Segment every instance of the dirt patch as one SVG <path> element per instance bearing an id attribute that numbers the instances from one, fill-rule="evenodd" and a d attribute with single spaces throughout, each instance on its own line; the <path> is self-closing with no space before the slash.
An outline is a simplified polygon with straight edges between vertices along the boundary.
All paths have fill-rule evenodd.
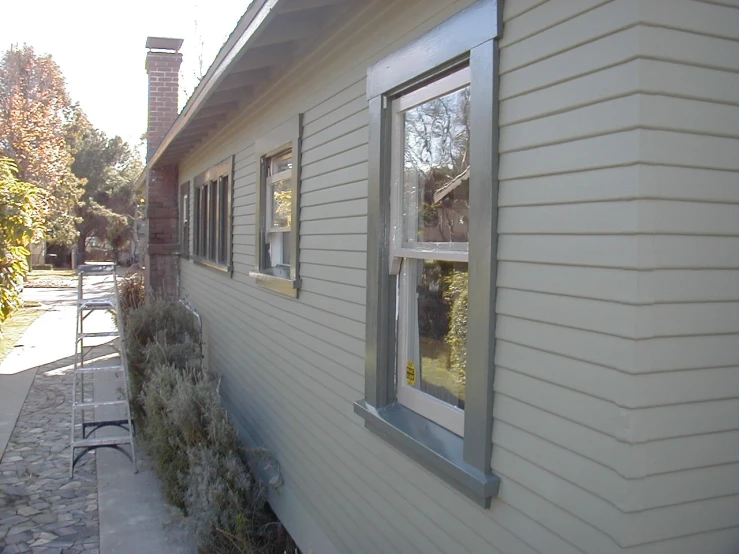
<path id="1" fill-rule="evenodd" d="M 71 288 L 77 286 L 77 278 L 75 270 L 34 270 L 28 274 L 25 287 L 30 288 Z"/>
<path id="2" fill-rule="evenodd" d="M 27 307 L 24 306 L 13 314 L 11 317 L 4 322 L 0 334 L 0 363 L 4 360 L 7 355 L 12 351 L 24 333 L 33 322 L 46 311 L 42 309 Z"/>

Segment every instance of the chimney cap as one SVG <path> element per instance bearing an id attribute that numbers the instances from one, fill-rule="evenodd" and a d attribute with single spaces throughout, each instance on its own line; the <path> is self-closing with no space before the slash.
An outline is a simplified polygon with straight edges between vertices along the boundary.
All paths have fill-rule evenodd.
<path id="1" fill-rule="evenodd" d="M 146 43 L 146 47 L 150 50 L 168 51 L 177 53 L 183 44 L 183 39 L 159 37 L 148 37 Z"/>

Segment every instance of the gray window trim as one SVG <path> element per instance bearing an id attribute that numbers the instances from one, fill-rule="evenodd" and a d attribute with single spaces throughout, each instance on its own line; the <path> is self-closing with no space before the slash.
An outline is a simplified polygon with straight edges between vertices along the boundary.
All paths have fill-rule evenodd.
<path id="1" fill-rule="evenodd" d="M 499 491 L 500 479 L 491 472 L 492 445 L 495 311 L 497 252 L 498 150 L 498 39 L 502 22 L 501 4 L 495 0 L 480 0 L 440 25 L 369 68 L 367 76 L 369 119 L 367 306 L 365 374 L 365 400 L 355 403 L 355 412 L 364 418 L 366 427 L 486 508 Z M 430 81 L 463 63 L 469 63 L 472 71 L 471 88 L 471 159 L 473 163 L 470 178 L 470 297 L 476 300 L 469 306 L 468 349 L 464 439 L 396 402 L 395 365 L 395 300 L 396 278 L 389 272 L 390 178 L 391 99 Z"/>
<path id="2" fill-rule="evenodd" d="M 298 114 L 256 141 L 255 148 L 255 156 L 259 162 L 259 170 L 256 199 L 257 227 L 255 231 L 255 269 L 248 275 L 256 280 L 257 285 L 286 296 L 297 297 L 301 284 L 299 276 L 299 226 L 300 222 L 299 211 L 302 128 L 302 114 Z M 291 179 L 292 206 L 292 220 L 290 232 L 290 272 L 289 277 L 271 274 L 269 269 L 264 267 L 263 255 L 266 237 L 265 223 L 266 219 L 266 200 L 265 196 L 266 162 L 269 158 L 287 149 L 292 148 L 293 165 Z"/>
<path id="3" fill-rule="evenodd" d="M 191 193 L 192 218 L 191 223 L 192 232 L 191 241 L 191 254 L 190 259 L 196 264 L 233 275 L 232 261 L 233 257 L 233 206 L 234 184 L 234 156 L 231 155 L 198 175 L 194 178 Z M 201 223 L 199 208 L 195 206 L 196 192 L 198 188 L 211 181 L 217 180 L 223 177 L 228 177 L 228 190 L 226 211 L 227 215 L 226 230 L 226 264 L 221 264 L 196 254 L 200 238 L 198 233 Z"/>

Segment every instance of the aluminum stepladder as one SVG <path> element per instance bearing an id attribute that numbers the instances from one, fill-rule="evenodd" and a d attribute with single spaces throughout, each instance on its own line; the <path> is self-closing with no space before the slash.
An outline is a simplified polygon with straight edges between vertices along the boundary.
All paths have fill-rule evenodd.
<path id="1" fill-rule="evenodd" d="M 137 470 L 131 411 L 129 401 L 130 391 L 125 342 L 122 331 L 122 315 L 119 309 L 119 293 L 115 264 L 82 265 L 78 269 L 77 321 L 75 344 L 75 357 L 73 373 L 72 414 L 70 437 L 70 479 L 73 475 L 75 466 L 86 453 L 97 448 L 108 447 L 120 450 L 132 460 L 134 474 Z M 85 398 L 85 376 L 94 377 L 93 382 L 104 376 L 111 380 L 119 380 L 122 386 L 119 391 L 123 399 L 99 401 Z M 85 339 L 93 339 L 107 337 L 114 341 L 113 347 L 118 353 L 119 363 L 94 365 L 85 358 L 99 345 L 85 346 Z M 115 313 L 115 330 L 85 332 L 85 320 L 94 313 L 99 311 Z M 86 296 L 85 279 L 91 280 L 93 276 L 97 277 L 97 292 L 104 291 L 106 296 Z M 96 431 L 106 427 L 117 427 L 127 432 L 118 436 L 95 437 Z M 118 406 L 124 413 L 115 417 L 98 417 L 98 408 Z M 94 410 L 95 416 L 92 420 L 85 421 L 85 410 Z M 124 449 L 123 445 L 129 445 L 130 453 Z"/>

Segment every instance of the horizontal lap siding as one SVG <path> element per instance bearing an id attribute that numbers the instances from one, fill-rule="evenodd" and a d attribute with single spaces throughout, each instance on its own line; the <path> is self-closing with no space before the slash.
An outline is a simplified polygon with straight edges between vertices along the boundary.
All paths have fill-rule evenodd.
<path id="1" fill-rule="evenodd" d="M 497 471 L 561 507 L 606 534 L 600 544 L 583 542 L 579 532 L 561 535 L 589 553 L 613 546 L 654 552 L 655 541 L 669 540 L 669 548 L 688 553 L 701 540 L 731 548 L 737 539 L 723 528 L 736 524 L 736 495 L 739 491 L 736 467 L 739 377 L 736 342 L 739 329 L 739 260 L 736 237 L 739 228 L 737 75 L 736 10 L 685 1 L 668 10 L 655 1 L 629 7 L 623 2 L 547 2 L 529 10 L 506 25 L 501 58 L 499 245 L 494 461 Z M 699 36 L 674 29 L 689 24 L 696 5 L 701 16 L 699 33 L 713 28 L 716 37 Z M 688 52 L 690 65 L 679 64 L 677 52 Z M 654 26 L 636 25 L 646 17 L 655 19 Z M 702 455 L 690 454 L 700 444 Z"/>
<path id="2" fill-rule="evenodd" d="M 670 10 L 660 10 L 645 2 L 641 18 L 653 26 L 643 28 L 643 49 L 662 59 L 650 61 L 651 72 L 645 74 L 651 103 L 643 106 L 645 123 L 655 130 L 642 137 L 643 159 L 653 165 L 640 181 L 645 190 L 660 190 L 659 198 L 639 202 L 642 243 L 642 263 L 645 274 L 640 320 L 638 356 L 641 366 L 632 397 L 639 407 L 632 415 L 636 459 L 645 463 L 647 478 L 632 483 L 636 510 L 647 510 L 630 516 L 633 552 L 653 552 L 662 540 L 665 551 L 732 552 L 739 548 L 739 530 L 736 517 L 739 507 L 739 467 L 737 463 L 739 420 L 739 283 L 739 107 L 739 8 L 682 0 Z M 683 238 L 682 247 L 655 248 L 669 238 Z M 682 69 L 687 75 L 680 81 L 676 77 Z M 675 455 L 682 459 L 677 468 Z"/>
<path id="3" fill-rule="evenodd" d="M 658 552 L 653 541 L 668 540 L 670 524 L 681 504 L 714 511 L 725 505 L 719 497 L 736 457 L 737 429 L 722 424 L 708 434 L 713 422 L 731 412 L 731 394 L 738 384 L 723 331 L 735 332 L 737 254 L 729 218 L 736 217 L 736 180 L 728 153 L 735 141 L 730 94 L 725 91 L 730 60 L 720 48 L 713 64 L 701 65 L 710 54 L 702 35 L 692 44 L 691 65 L 683 65 L 641 26 L 636 4 L 587 0 L 510 0 L 505 3 L 505 30 L 501 48 L 500 113 L 501 127 L 498 300 L 493 469 L 503 478 L 501 492 L 488 511 L 479 508 L 363 428 L 351 405 L 364 395 L 364 341 L 368 146 L 368 127 L 364 77 L 367 66 L 460 10 L 471 1 L 423 0 L 376 4 L 289 72 L 265 95 L 179 167 L 184 179 L 235 153 L 233 278 L 182 261 L 182 291 L 205 317 L 210 365 L 223 377 L 221 391 L 235 421 L 278 457 L 289 495 L 272 496 L 275 509 L 293 531 L 312 520 L 338 552 L 610 553 L 643 543 L 643 553 Z M 254 264 L 256 179 L 255 140 L 298 112 L 304 114 L 301 193 L 300 296 L 291 300 L 258 288 L 248 275 Z M 664 542 L 677 552 L 689 552 L 686 546 L 723 544 L 734 536 L 697 517 L 684 540 Z M 691 153 L 673 155 L 659 146 L 665 142 L 678 149 L 703 145 L 703 136 L 711 140 L 708 162 Z M 709 407 L 706 411 L 690 409 L 691 436 L 670 420 L 696 405 Z M 296 537 L 302 549 L 318 551 L 306 533 Z M 641 514 L 652 522 L 631 539 Z M 664 94 L 664 82 L 673 83 L 673 94 Z M 695 351 L 715 351 L 709 361 Z M 681 158 L 691 162 L 691 168 L 678 167 Z M 686 334 L 696 342 L 682 347 Z M 730 32 L 724 23 L 717 34 Z"/>

